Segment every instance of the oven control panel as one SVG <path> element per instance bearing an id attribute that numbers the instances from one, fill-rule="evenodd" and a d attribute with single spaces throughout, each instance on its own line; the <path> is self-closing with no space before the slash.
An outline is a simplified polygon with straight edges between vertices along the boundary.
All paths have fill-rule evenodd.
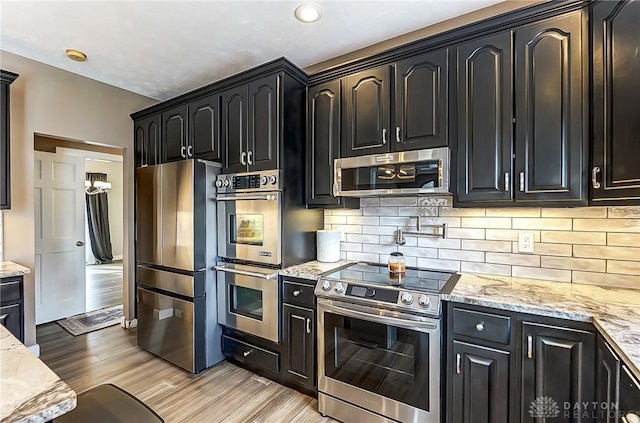
<path id="1" fill-rule="evenodd" d="M 219 193 L 246 192 L 274 191 L 282 189 L 280 170 L 267 170 L 269 171 L 249 172 L 233 174 L 222 174 L 218 175 L 216 180 L 215 185 Z"/>
<path id="2" fill-rule="evenodd" d="M 376 305 L 384 308 L 386 306 L 391 309 L 399 309 L 410 312 L 419 314 L 436 315 L 440 315 L 440 299 L 439 294 L 409 291 L 400 287 L 386 287 L 374 284 L 358 283 L 351 283 L 326 279 L 320 279 L 315 290 L 315 296 L 320 297 L 331 298 L 365 304 Z"/>

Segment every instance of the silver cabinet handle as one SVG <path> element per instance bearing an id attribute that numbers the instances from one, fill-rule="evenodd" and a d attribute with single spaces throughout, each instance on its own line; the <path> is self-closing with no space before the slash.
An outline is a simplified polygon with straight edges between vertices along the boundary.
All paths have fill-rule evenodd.
<path id="1" fill-rule="evenodd" d="M 631 412 L 626 414 L 626 415 L 621 417 L 623 423 L 640 423 L 640 416 L 635 413 Z"/>
<path id="2" fill-rule="evenodd" d="M 479 332 L 482 332 L 484 329 L 484 323 L 482 322 L 480 322 L 475 325 L 475 329 Z"/>
<path id="3" fill-rule="evenodd" d="M 399 126 L 397 126 L 396 129 L 396 142 L 399 143 L 401 142 L 400 133 L 401 130 Z"/>
<path id="4" fill-rule="evenodd" d="M 187 148 L 187 156 L 189 157 L 193 157 L 193 147 L 192 145 L 188 145 Z"/>
<path id="5" fill-rule="evenodd" d="M 520 187 L 520 191 L 523 192 L 525 191 L 525 177 L 524 172 L 520 172 L 519 177 Z"/>
<path id="6" fill-rule="evenodd" d="M 300 295 L 301 291 L 299 290 L 295 290 L 294 292 L 293 290 L 293 295 L 294 297 L 298 297 Z"/>
<path id="7" fill-rule="evenodd" d="M 243 358 L 244 356 L 245 358 L 249 356 L 250 355 L 252 351 L 251 350 L 247 350 L 249 351 L 245 351 L 243 354 Z"/>
<path id="8" fill-rule="evenodd" d="M 247 164 L 246 159 L 246 157 L 247 153 L 243 151 L 241 154 L 241 160 L 240 158 L 241 164 L 245 165 Z"/>
<path id="9" fill-rule="evenodd" d="M 383 144 L 386 144 L 387 142 L 386 136 L 387 130 L 385 129 L 383 129 L 382 136 L 382 140 Z"/>
<path id="10" fill-rule="evenodd" d="M 510 186 L 510 173 L 508 172 L 506 172 L 504 176 L 504 188 L 505 192 L 509 192 Z"/>
<path id="11" fill-rule="evenodd" d="M 183 146 L 181 148 L 181 157 L 186 158 L 186 152 L 185 154 L 186 148 L 187 147 Z"/>
<path id="12" fill-rule="evenodd" d="M 598 189 L 601 187 L 601 183 L 598 180 L 598 172 L 599 174 L 601 170 L 600 167 L 596 166 L 592 168 L 592 185 L 594 189 Z"/>
<path id="13" fill-rule="evenodd" d="M 247 276 L 268 280 L 277 279 L 278 273 L 267 274 L 248 271 L 237 269 L 230 268 L 225 266 L 217 266 L 217 265 L 213 267 L 216 270 L 231 273 Z"/>
<path id="14" fill-rule="evenodd" d="M 249 165 L 251 165 L 253 164 L 253 160 L 252 159 L 253 153 L 252 151 L 248 151 L 247 156 L 247 161 Z"/>
<path id="15" fill-rule="evenodd" d="M 457 374 L 461 374 L 461 356 L 458 352 L 458 354 L 456 354 L 456 372 Z"/>
<path id="16" fill-rule="evenodd" d="M 532 359 L 533 355 L 533 340 L 531 335 L 528 335 L 527 338 L 527 357 L 530 359 Z"/>
<path id="17" fill-rule="evenodd" d="M 257 200 L 261 200 L 272 201 L 278 199 L 278 196 L 274 194 L 269 194 L 265 195 L 257 195 L 235 196 L 231 196 L 227 195 L 223 196 L 219 196 L 214 199 L 217 201 L 236 201 Z"/>
<path id="18" fill-rule="evenodd" d="M 312 319 L 308 318 L 306 320 L 306 333 L 309 334 L 311 333 L 311 320 Z"/>

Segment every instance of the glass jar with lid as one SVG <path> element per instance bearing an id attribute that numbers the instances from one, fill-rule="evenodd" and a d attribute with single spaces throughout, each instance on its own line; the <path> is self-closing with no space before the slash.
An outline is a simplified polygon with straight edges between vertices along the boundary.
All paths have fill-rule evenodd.
<path id="1" fill-rule="evenodd" d="M 389 273 L 391 278 L 397 279 L 404 276 L 406 269 L 406 264 L 403 253 L 399 252 L 392 252 L 389 257 L 388 264 Z"/>

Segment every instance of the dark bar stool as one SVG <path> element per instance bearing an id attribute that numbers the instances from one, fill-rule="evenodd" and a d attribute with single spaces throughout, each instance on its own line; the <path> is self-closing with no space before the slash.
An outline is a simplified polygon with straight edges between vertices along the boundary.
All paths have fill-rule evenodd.
<path id="1" fill-rule="evenodd" d="M 85 423 L 89 422 L 94 423 L 164 423 L 163 419 L 144 403 L 132 395 L 118 387 L 112 384 L 104 384 L 95 387 L 78 395 L 76 408 L 52 421 L 56 423 Z"/>

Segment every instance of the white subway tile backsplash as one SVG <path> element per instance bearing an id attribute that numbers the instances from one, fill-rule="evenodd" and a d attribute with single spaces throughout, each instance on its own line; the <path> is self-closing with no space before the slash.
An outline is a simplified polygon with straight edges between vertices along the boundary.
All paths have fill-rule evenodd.
<path id="1" fill-rule="evenodd" d="M 361 208 L 357 210 L 329 210 L 325 212 L 325 228 L 340 229 L 346 234 L 341 245 L 341 258 L 386 263 L 391 252 L 396 251 L 402 252 L 408 265 L 450 271 L 464 271 L 534 278 L 558 281 L 622 286 L 640 289 L 640 207 L 612 207 L 550 208 L 460 209 L 452 208 L 451 197 L 393 197 L 361 199 Z M 417 215 L 423 225 L 447 225 L 445 239 L 404 234 L 406 243 L 402 247 L 397 244 L 396 232 L 398 228 L 408 231 L 417 231 Z M 522 231 L 534 233 L 534 253 L 519 253 L 518 238 Z M 424 233 L 435 233 L 435 229 L 423 228 Z"/>

